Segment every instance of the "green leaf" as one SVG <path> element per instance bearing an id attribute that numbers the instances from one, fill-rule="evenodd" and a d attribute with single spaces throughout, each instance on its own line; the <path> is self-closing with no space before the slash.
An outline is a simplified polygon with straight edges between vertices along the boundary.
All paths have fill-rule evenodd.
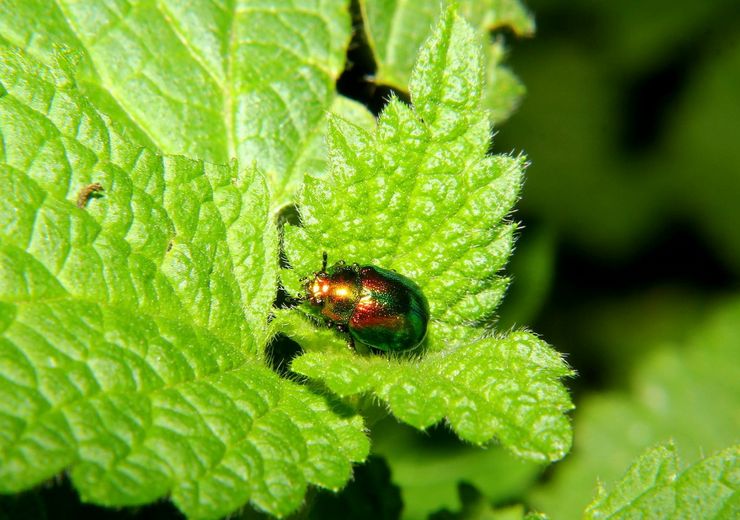
<path id="1" fill-rule="evenodd" d="M 571 439 L 570 423 L 564 413 L 572 408 L 568 394 L 558 379 L 571 374 L 558 355 L 529 332 L 515 332 L 504 338 L 483 339 L 460 347 L 428 354 L 419 360 L 396 360 L 378 356 L 359 357 L 346 350 L 309 353 L 297 358 L 291 366 L 294 371 L 322 381 L 333 391 L 343 397 L 369 391 L 388 404 L 390 410 L 398 419 L 423 430 L 444 418 L 462 439 L 481 445 L 494 438 L 518 456 L 537 461 L 558 460 L 569 450 Z"/>
<path id="2" fill-rule="evenodd" d="M 272 207 L 289 202 L 305 171 L 321 171 L 325 165 L 324 138 L 326 114 L 334 99 L 334 84 L 343 67 L 351 30 L 347 1 L 277 0 L 262 2 L 236 0 L 225 4 L 211 0 L 148 0 L 135 2 L 50 0 L 11 0 L 0 5 L 0 36 L 49 63 L 60 46 L 75 52 L 80 62 L 79 80 L 95 104 L 132 129 L 143 144 L 151 144 L 166 154 L 179 154 L 223 164 L 236 157 L 242 165 L 254 164 L 266 173 L 273 193 Z"/>
<path id="3" fill-rule="evenodd" d="M 518 36 L 530 36 L 534 34 L 535 24 L 533 16 L 528 11 L 520 0 L 460 0 L 459 4 L 462 14 L 468 19 L 489 30 L 507 27 Z"/>
<path id="4" fill-rule="evenodd" d="M 634 518 L 736 518 L 740 513 L 740 446 L 734 446 L 704 459 L 679 472 L 678 456 L 672 444 L 655 447 L 647 451 L 633 464 L 610 493 L 601 487 L 596 498 L 586 510 L 585 519 Z"/>
<path id="5" fill-rule="evenodd" d="M 334 117 L 329 133 L 331 175 L 323 179 L 307 178 L 300 204 L 303 227 L 285 227 L 285 250 L 294 270 L 283 271 L 284 284 L 298 293 L 298 278 L 316 270 L 324 249 L 332 259 L 391 267 L 417 281 L 429 300 L 432 320 L 424 355 L 420 359 L 354 355 L 337 343 L 311 344 L 318 348 L 294 360 L 292 370 L 323 382 L 341 397 L 370 391 L 387 403 L 397 418 L 423 429 L 445 418 L 461 438 L 481 445 L 495 437 L 516 454 L 536 460 L 554 460 L 563 456 L 570 446 L 570 425 L 563 413 L 573 407 L 560 379 L 571 373 L 561 357 L 532 333 L 521 331 L 491 338 L 487 327 L 508 283 L 499 273 L 511 251 L 514 225 L 503 221 L 518 195 L 524 159 L 505 156 L 487 156 L 490 126 L 480 105 L 483 82 L 481 55 L 474 31 L 449 9 L 422 51 L 411 82 L 413 110 L 394 98 L 384 110 L 373 134 Z M 276 326 L 291 334 L 301 329 L 300 320 L 283 316 Z"/>
<path id="6" fill-rule="evenodd" d="M 578 517 L 589 502 L 596 479 L 615 480 L 638 454 L 650 446 L 673 438 L 685 459 L 691 463 L 704 453 L 718 450 L 737 442 L 737 433 L 740 429 L 740 373 L 737 360 L 740 356 L 740 300 L 736 299 L 712 311 L 710 320 L 698 327 L 683 346 L 662 343 L 643 359 L 635 373 L 631 375 L 629 392 L 610 391 L 590 396 L 581 403 L 574 419 L 576 435 L 574 453 L 556 469 L 550 481 L 532 494 L 531 501 L 539 509 L 547 512 L 555 519 L 568 519 Z"/>
<path id="7" fill-rule="evenodd" d="M 68 68 L 43 65 L 21 51 L 0 49 L 0 133 L 4 144 L 0 162 L 0 274 L 0 492 L 9 493 L 29 488 L 67 469 L 83 501 L 112 506 L 144 504 L 168 496 L 190 517 L 220 517 L 249 502 L 272 514 L 285 514 L 299 507 L 308 483 L 338 490 L 351 475 L 351 462 L 363 459 L 369 447 L 359 418 L 310 388 L 283 380 L 263 365 L 263 349 L 268 336 L 266 323 L 276 289 L 277 237 L 270 213 L 265 180 L 256 170 L 214 165 L 177 156 L 161 156 L 128 140 L 123 127 L 101 114 L 79 90 Z M 78 190 L 94 181 L 104 186 L 103 195 L 79 209 L 75 204 Z"/>
<path id="8" fill-rule="evenodd" d="M 351 121 L 356 125 L 368 131 L 375 129 L 376 119 L 366 106 L 358 102 L 343 96 L 337 96 L 332 106 L 331 111 L 335 114 L 346 120 Z M 323 161 L 326 161 L 325 156 Z"/>
<path id="9" fill-rule="evenodd" d="M 432 26 L 442 12 L 443 3 L 435 0 L 424 0 L 413 2 L 403 2 L 395 0 L 362 0 L 360 4 L 364 20 L 367 40 L 373 52 L 377 68 L 375 79 L 378 83 L 385 84 L 401 90 L 407 90 L 411 73 L 416 57 Z M 477 28 L 477 36 L 481 42 L 486 41 L 486 32 L 507 26 L 519 36 L 531 35 L 534 31 L 534 20 L 518 0 L 465 0 L 458 3 L 461 14 Z M 493 122 L 504 121 L 518 105 L 519 100 L 524 93 L 524 87 L 510 71 L 501 65 L 505 52 L 502 38 L 497 38 L 488 49 L 485 66 L 487 81 L 485 105 Z"/>

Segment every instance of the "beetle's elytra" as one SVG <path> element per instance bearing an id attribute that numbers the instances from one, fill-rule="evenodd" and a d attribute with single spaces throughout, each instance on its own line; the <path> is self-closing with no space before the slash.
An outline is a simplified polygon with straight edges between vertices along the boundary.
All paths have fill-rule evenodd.
<path id="1" fill-rule="evenodd" d="M 342 260 L 327 269 L 327 256 L 324 252 L 322 268 L 305 281 L 306 300 L 313 311 L 321 316 L 328 324 L 349 335 L 350 348 L 354 348 L 354 341 L 360 342 L 378 350 L 389 352 L 407 351 L 418 347 L 426 336 L 429 314 L 428 303 L 419 286 L 408 278 L 393 271 L 370 265 L 347 264 Z"/>

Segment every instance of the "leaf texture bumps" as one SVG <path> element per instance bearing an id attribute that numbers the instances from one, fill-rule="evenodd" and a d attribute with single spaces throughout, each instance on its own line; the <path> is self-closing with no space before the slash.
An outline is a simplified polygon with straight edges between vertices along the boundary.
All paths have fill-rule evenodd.
<path id="1" fill-rule="evenodd" d="M 676 450 L 671 444 L 654 447 L 648 450 L 632 465 L 624 476 L 609 493 L 602 486 L 595 501 L 587 508 L 584 518 L 591 519 L 640 518 L 685 518 L 724 519 L 737 518 L 740 510 L 740 446 L 734 446 L 699 461 L 680 472 Z"/>
<path id="2" fill-rule="evenodd" d="M 571 439 L 569 419 L 563 414 L 572 407 L 568 394 L 558 379 L 571 374 L 556 352 L 530 333 L 516 332 L 505 338 L 487 338 L 453 349 L 429 354 L 419 361 L 397 360 L 371 356 L 359 358 L 348 351 L 307 353 L 293 361 L 292 370 L 325 382 L 333 391 L 343 396 L 369 391 L 384 401 L 397 418 L 418 428 L 426 428 L 444 419 L 461 438 L 477 444 L 485 443 L 494 437 L 512 452 L 523 458 L 540 461 L 557 460 L 569 451 Z"/>
<path id="3" fill-rule="evenodd" d="M 317 270 L 322 249 L 328 251 L 330 259 L 378 265 L 399 271 L 420 284 L 429 301 L 432 319 L 423 359 L 353 356 L 339 348 L 316 348 L 292 362 L 293 371 L 321 380 L 338 395 L 371 392 L 385 401 L 396 416 L 421 429 L 445 418 L 462 438 L 480 444 L 496 437 L 516 454 L 539 461 L 561 458 L 570 446 L 571 429 L 564 413 L 573 406 L 559 379 L 571 373 L 560 356 L 529 332 L 517 332 L 505 337 L 488 337 L 487 327 L 508 283 L 499 273 L 510 255 L 515 225 L 503 221 L 517 199 L 524 162 L 522 158 L 486 155 L 490 136 L 488 120 L 481 106 L 483 79 L 481 54 L 475 33 L 449 9 L 421 51 L 411 82 L 412 109 L 394 98 L 382 113 L 374 134 L 335 117 L 329 132 L 331 175 L 323 179 L 307 178 L 300 205 L 303 227 L 285 227 L 285 249 L 294 270 L 282 272 L 285 284 L 298 291 L 297 278 Z M 300 335 L 301 325 L 283 317 L 286 332 Z"/>
<path id="4" fill-rule="evenodd" d="M 144 504 L 168 495 L 190 517 L 220 517 L 249 502 L 272 514 L 285 514 L 299 507 L 309 483 L 337 490 L 351 475 L 351 462 L 364 458 L 368 447 L 359 418 L 306 387 L 283 380 L 263 366 L 262 348 L 268 336 L 264 326 L 275 292 L 277 236 L 270 218 L 266 184 L 257 172 L 160 155 L 129 141 L 123 128 L 98 112 L 63 66 L 48 68 L 22 51 L 0 48 L 0 132 L 4 143 L 0 163 L 0 305 L 0 492 L 14 492 L 31 487 L 66 469 L 83 500 L 110 506 Z M 95 181 L 105 188 L 103 197 L 90 200 L 83 210 L 75 205 L 77 191 Z"/>

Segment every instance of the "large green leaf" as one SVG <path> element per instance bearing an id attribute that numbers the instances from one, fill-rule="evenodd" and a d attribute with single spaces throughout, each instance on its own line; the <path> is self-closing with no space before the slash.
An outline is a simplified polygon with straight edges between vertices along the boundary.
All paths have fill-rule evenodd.
<path id="1" fill-rule="evenodd" d="M 368 448 L 360 419 L 310 389 L 279 378 L 262 363 L 267 318 L 276 289 L 277 241 L 263 177 L 254 171 L 159 155 L 128 140 L 122 127 L 97 111 L 79 90 L 68 68 L 43 66 L 23 52 L 0 48 L 0 132 L 4 146 L 0 158 L 0 295 L 0 493 L 21 491 L 66 470 L 84 501 L 113 506 L 144 504 L 168 495 L 188 517 L 219 517 L 249 502 L 274 514 L 285 514 L 298 507 L 309 483 L 337 490 L 351 476 L 351 461 L 362 460 Z M 105 194 L 79 209 L 75 204 L 77 190 L 92 182 L 101 183 Z"/>
<path id="2" fill-rule="evenodd" d="M 535 460 L 555 460 L 565 455 L 570 445 L 570 424 L 564 412 L 573 407 L 560 379 L 571 372 L 560 356 L 531 332 L 518 331 L 505 336 L 491 336 L 488 326 L 508 282 L 499 272 L 510 255 L 514 225 L 503 220 L 516 200 L 525 159 L 486 155 L 490 137 L 488 120 L 481 106 L 484 73 L 477 35 L 449 9 L 422 50 L 411 83 L 412 108 L 393 98 L 381 115 L 374 133 L 334 117 L 329 133 L 332 174 L 324 179 L 307 178 L 300 204 L 303 226 L 285 228 L 285 251 L 294 269 L 283 271 L 284 284 L 298 293 L 298 278 L 316 270 L 323 250 L 333 259 L 388 267 L 415 279 L 428 297 L 432 319 L 424 353 L 417 357 L 358 356 L 346 350 L 339 341 L 306 330 L 306 321 L 289 312 L 278 319 L 277 326 L 300 341 L 309 352 L 293 361 L 292 370 L 323 382 L 341 396 L 370 392 L 386 402 L 396 417 L 422 429 L 445 418 L 460 437 L 480 445 L 495 437 L 516 454 Z"/>
<path id="3" fill-rule="evenodd" d="M 223 3 L 210 0 L 142 0 L 131 2 L 112 0 L 11 0 L 0 5 L 0 36 L 49 63 L 60 46 L 72 51 L 80 62 L 78 78 L 93 102 L 131 129 L 143 143 L 153 144 L 164 153 L 179 154 L 223 164 L 236 157 L 242 165 L 254 164 L 266 173 L 273 192 L 272 207 L 289 202 L 305 171 L 319 173 L 325 166 L 324 132 L 326 114 L 334 98 L 334 82 L 343 68 L 350 30 L 347 0 L 279 0 L 265 1 L 231 0 Z"/>

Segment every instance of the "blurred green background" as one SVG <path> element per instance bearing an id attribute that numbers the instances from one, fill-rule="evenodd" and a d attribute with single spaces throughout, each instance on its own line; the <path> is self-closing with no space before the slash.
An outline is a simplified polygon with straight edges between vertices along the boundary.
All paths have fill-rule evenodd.
<path id="1" fill-rule="evenodd" d="M 500 127 L 494 139 L 496 151 L 524 150 L 532 160 L 516 218 L 525 224 L 511 268 L 516 278 L 507 306 L 502 311 L 503 324 L 526 323 L 567 354 L 581 375 L 575 385 L 578 391 L 621 382 L 630 365 L 641 358 L 650 344 L 679 339 L 698 325 L 711 302 L 737 292 L 740 271 L 740 2 L 729 0 L 698 2 L 651 0 L 636 2 L 605 2 L 536 0 L 527 3 L 537 18 L 537 37 L 512 42 L 509 64 L 528 88 L 520 109 Z M 540 260 L 526 258 L 532 249 Z"/>
<path id="2" fill-rule="evenodd" d="M 574 413 L 575 444 L 570 456 L 548 469 L 518 499 L 556 519 L 578 518 L 593 495 L 598 478 L 610 485 L 648 444 L 673 439 L 686 463 L 740 441 L 740 315 L 737 311 L 740 269 L 740 3 L 731 0 L 611 2 L 533 0 L 526 3 L 537 19 L 536 38 L 512 41 L 508 63 L 526 85 L 527 93 L 519 110 L 497 130 L 495 151 L 525 150 L 532 162 L 516 218 L 525 224 L 511 267 L 515 280 L 502 311 L 502 325 L 527 324 L 565 354 L 580 376 L 571 383 L 578 410 Z"/>

